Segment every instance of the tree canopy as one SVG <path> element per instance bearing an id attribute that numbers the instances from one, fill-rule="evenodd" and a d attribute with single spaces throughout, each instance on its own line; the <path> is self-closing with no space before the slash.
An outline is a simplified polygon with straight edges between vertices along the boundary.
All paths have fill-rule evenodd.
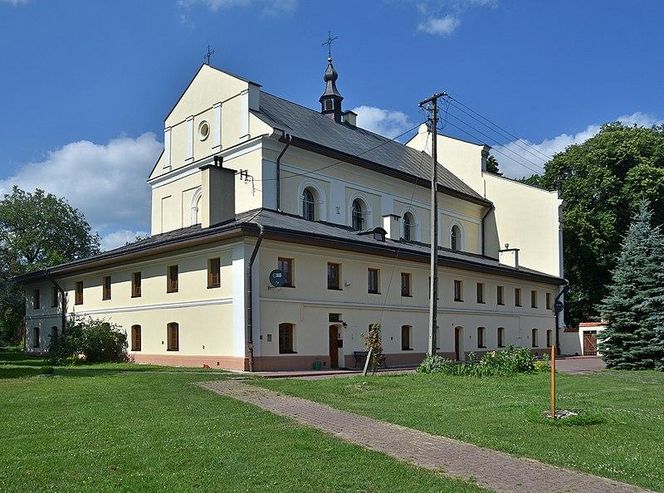
<path id="1" fill-rule="evenodd" d="M 664 369 L 664 237 L 660 226 L 652 227 L 652 213 L 647 202 L 643 200 L 624 239 L 616 266 L 612 273 L 612 281 L 608 289 L 608 293 L 599 307 L 601 314 L 608 322 L 607 329 L 600 333 L 600 350 L 603 358 L 609 367 L 620 369 Z"/>
<path id="2" fill-rule="evenodd" d="M 664 223 L 664 125 L 650 128 L 623 125 L 617 122 L 604 125 L 598 134 L 582 143 L 570 146 L 547 163 L 543 176 L 528 179 L 530 183 L 552 190 L 557 189 L 565 204 L 563 212 L 563 232 L 565 263 L 565 276 L 569 279 L 572 289 L 567 301 L 569 321 L 573 323 L 598 317 L 597 305 L 604 296 L 620 251 L 621 239 L 627 231 L 631 217 L 641 200 L 648 199 L 652 207 L 654 225 Z"/>
<path id="3" fill-rule="evenodd" d="M 0 203 L 0 337 L 11 338 L 19 327 L 24 315 L 24 302 L 21 289 L 12 282 L 12 277 L 58 264 L 86 257 L 99 252 L 100 240 L 97 234 L 92 233 L 91 228 L 81 212 L 71 206 L 63 199 L 38 189 L 33 193 L 24 191 L 15 186 L 10 194 L 5 194 Z"/>

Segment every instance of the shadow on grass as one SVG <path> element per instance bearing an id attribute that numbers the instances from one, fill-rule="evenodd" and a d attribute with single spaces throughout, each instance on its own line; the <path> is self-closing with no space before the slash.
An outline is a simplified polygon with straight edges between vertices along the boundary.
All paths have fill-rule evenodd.
<path id="1" fill-rule="evenodd" d="M 227 372 L 217 370 L 198 368 L 170 367 L 136 364 L 131 362 L 123 363 L 106 363 L 88 364 L 84 363 L 62 366 L 51 366 L 43 356 L 26 355 L 20 348 L 9 348 L 0 350 L 0 379 L 11 379 L 31 377 L 42 375 L 76 377 L 84 377 L 105 376 L 122 374 L 151 372 L 156 373 L 204 373 L 212 375 L 227 374 Z"/>

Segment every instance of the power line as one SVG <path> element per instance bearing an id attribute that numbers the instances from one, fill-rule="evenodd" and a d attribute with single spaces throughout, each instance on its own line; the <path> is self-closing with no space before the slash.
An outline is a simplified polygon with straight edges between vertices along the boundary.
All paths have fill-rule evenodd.
<path id="1" fill-rule="evenodd" d="M 494 131 L 504 134 L 503 136 L 516 142 L 526 142 L 522 138 L 515 135 L 474 110 L 452 96 L 447 96 L 451 101 L 466 109 L 489 124 L 483 123 L 488 126 L 490 125 L 494 127 Z M 546 154 L 531 144 L 527 143 L 525 144 L 541 155 L 547 161 L 552 159 L 552 156 Z M 477 119 L 457 106 L 454 106 L 458 109 L 477 120 Z"/>

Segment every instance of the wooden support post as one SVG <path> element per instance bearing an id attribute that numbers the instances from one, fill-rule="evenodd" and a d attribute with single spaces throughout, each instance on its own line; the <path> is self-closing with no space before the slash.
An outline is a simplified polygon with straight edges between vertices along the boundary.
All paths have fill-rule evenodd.
<path id="1" fill-rule="evenodd" d="M 555 412 L 556 404 L 555 400 L 556 396 L 555 389 L 555 366 L 556 346 L 552 344 L 551 349 L 551 385 L 550 408 L 550 415 L 552 419 L 555 419 Z"/>

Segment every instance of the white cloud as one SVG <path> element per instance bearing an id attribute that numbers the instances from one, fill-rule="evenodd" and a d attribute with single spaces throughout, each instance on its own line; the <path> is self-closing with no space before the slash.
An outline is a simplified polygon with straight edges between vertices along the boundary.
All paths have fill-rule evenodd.
<path id="1" fill-rule="evenodd" d="M 123 229 L 116 231 L 104 235 L 101 239 L 101 247 L 103 251 L 109 250 L 126 245 L 128 243 L 132 243 L 137 241 L 137 237 L 144 237 L 150 234 L 145 231 L 134 231 Z"/>
<path id="2" fill-rule="evenodd" d="M 403 112 L 383 109 L 377 107 L 367 106 L 360 106 L 352 109 L 353 112 L 357 113 L 357 125 L 362 128 L 369 130 L 389 138 L 394 138 L 401 134 L 413 126 L 413 124 Z"/>
<path id="3" fill-rule="evenodd" d="M 297 6 L 297 0 L 179 0 L 179 6 L 189 9 L 196 6 L 201 5 L 214 12 L 221 10 L 235 8 L 241 8 L 257 6 L 262 8 L 263 13 L 270 14 L 275 14 L 291 12 L 295 10 Z"/>
<path id="4" fill-rule="evenodd" d="M 419 24 L 417 28 L 418 30 L 429 34 L 445 36 L 451 35 L 460 25 L 460 19 L 454 15 L 449 14 L 439 18 L 429 18 Z"/>
<path id="5" fill-rule="evenodd" d="M 417 31 L 425 33 L 440 36 L 450 36 L 458 29 L 461 24 L 461 19 L 468 9 L 473 8 L 494 8 L 498 6 L 499 0 L 422 0 L 417 3 L 417 10 L 422 18 L 417 27 Z"/>
<path id="6" fill-rule="evenodd" d="M 71 205 L 81 210 L 93 228 L 101 233 L 108 246 L 119 236 L 106 237 L 114 232 L 131 230 L 142 231 L 148 229 L 150 214 L 150 190 L 146 180 L 163 147 L 153 133 L 146 133 L 135 139 L 124 137 L 116 138 L 104 145 L 86 141 L 76 141 L 49 152 L 43 161 L 24 164 L 14 176 L 0 180 L 0 194 L 9 192 L 14 184 L 27 191 L 39 188 L 67 199 Z"/>
<path id="7" fill-rule="evenodd" d="M 601 129 L 601 124 L 590 124 L 583 130 L 575 134 L 564 133 L 537 143 L 522 139 L 494 147 L 494 154 L 500 165 L 501 170 L 505 176 L 516 178 L 529 176 L 535 172 L 542 173 L 544 164 L 555 154 L 563 151 L 571 145 L 582 143 L 597 134 Z M 652 115 L 640 112 L 629 115 L 624 115 L 614 119 L 627 125 L 635 125 L 648 127 L 664 123 L 664 120 L 659 119 Z"/>

